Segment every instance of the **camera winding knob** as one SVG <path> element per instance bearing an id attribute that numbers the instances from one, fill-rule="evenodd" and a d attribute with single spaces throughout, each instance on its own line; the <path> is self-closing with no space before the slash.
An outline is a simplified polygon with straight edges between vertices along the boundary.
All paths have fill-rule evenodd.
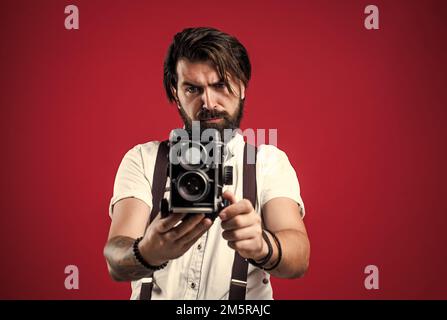
<path id="1" fill-rule="evenodd" d="M 225 185 L 232 185 L 233 183 L 233 167 L 231 166 L 225 166 L 224 169 L 224 181 L 223 181 Z"/>

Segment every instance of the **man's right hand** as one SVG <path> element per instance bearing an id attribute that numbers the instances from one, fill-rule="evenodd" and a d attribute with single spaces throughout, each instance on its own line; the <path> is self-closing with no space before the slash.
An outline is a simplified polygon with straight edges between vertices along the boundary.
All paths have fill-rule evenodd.
<path id="1" fill-rule="evenodd" d="M 211 227 L 212 221 L 203 214 L 195 214 L 181 221 L 186 215 L 186 213 L 174 213 L 162 219 L 160 214 L 151 222 L 147 229 L 143 239 L 139 244 L 139 249 L 144 259 L 150 264 L 156 266 L 160 265 L 167 261 L 180 257 Z"/>

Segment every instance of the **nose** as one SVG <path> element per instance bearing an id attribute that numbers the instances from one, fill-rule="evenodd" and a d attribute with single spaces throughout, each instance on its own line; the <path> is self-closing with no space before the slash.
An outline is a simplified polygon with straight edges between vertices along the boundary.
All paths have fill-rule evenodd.
<path id="1" fill-rule="evenodd" d="M 210 111 L 216 108 L 216 105 L 215 98 L 211 89 L 209 88 L 205 88 L 203 91 L 202 96 L 203 108 L 210 110 Z"/>

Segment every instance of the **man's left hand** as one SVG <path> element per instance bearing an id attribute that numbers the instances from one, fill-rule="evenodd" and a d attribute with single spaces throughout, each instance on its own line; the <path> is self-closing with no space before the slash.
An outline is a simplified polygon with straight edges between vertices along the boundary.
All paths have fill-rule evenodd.
<path id="1" fill-rule="evenodd" d="M 222 234 L 223 238 L 228 241 L 228 246 L 236 251 L 244 258 L 250 258 L 258 261 L 262 259 L 267 255 L 268 251 L 267 245 L 264 240 L 262 234 L 262 224 L 261 217 L 255 211 L 250 201 L 246 199 L 237 202 L 233 193 L 226 191 L 222 197 L 230 201 L 230 205 L 222 210 L 219 215 L 222 221 L 222 228 L 225 230 Z"/>

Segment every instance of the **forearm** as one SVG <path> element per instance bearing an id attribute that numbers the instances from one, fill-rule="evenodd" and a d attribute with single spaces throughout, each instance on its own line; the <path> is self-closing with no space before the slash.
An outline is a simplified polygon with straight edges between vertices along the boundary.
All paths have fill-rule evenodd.
<path id="1" fill-rule="evenodd" d="M 132 281 L 151 276 L 153 272 L 142 265 L 137 261 L 133 252 L 133 244 L 136 239 L 124 236 L 116 236 L 108 241 L 104 249 L 104 255 L 107 261 L 110 275 L 116 281 Z"/>
<path id="2" fill-rule="evenodd" d="M 281 278 L 298 278 L 303 276 L 307 270 L 309 262 L 310 246 L 307 235 L 300 231 L 289 229 L 278 231 L 275 233 L 281 245 L 282 253 L 281 261 L 276 268 L 268 272 L 272 275 Z M 271 258 L 265 267 L 268 268 L 272 267 L 276 262 L 278 260 L 279 252 L 275 241 L 269 233 L 268 235 L 273 248 L 273 253 Z"/>

